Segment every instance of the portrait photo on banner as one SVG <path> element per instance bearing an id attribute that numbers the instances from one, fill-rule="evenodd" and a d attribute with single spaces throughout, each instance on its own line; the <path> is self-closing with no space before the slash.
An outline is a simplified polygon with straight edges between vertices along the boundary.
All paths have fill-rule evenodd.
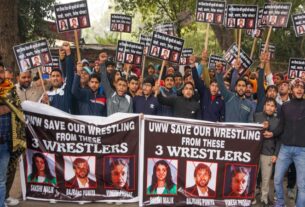
<path id="1" fill-rule="evenodd" d="M 94 156 L 63 156 L 64 162 L 64 173 L 65 185 L 67 188 L 84 189 L 92 189 L 97 187 L 96 170 L 96 157 Z"/>
<path id="2" fill-rule="evenodd" d="M 105 156 L 103 159 L 103 172 L 104 188 L 109 189 L 116 189 L 130 191 L 134 191 L 136 186 L 135 181 L 136 177 L 134 176 L 136 175 L 135 170 L 135 157 L 133 156 Z"/>
<path id="3" fill-rule="evenodd" d="M 177 178 L 178 160 L 174 159 L 166 159 L 152 158 L 148 158 L 147 163 L 147 185 L 146 194 L 149 195 L 176 195 L 177 193 Z"/>
<path id="4" fill-rule="evenodd" d="M 55 167 L 56 164 L 55 159 L 55 154 L 48 153 L 44 152 L 35 151 L 35 150 L 28 149 L 26 152 L 27 168 L 26 167 L 27 171 L 26 175 L 27 177 L 27 182 L 31 183 L 35 183 L 51 185 L 55 186 L 57 185 L 57 181 Z"/>

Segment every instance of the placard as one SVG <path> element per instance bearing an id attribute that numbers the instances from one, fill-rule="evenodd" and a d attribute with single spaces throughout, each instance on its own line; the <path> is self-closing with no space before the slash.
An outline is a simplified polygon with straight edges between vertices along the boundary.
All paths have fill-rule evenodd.
<path id="1" fill-rule="evenodd" d="M 255 29 L 250 29 L 246 30 L 246 34 L 251 37 L 254 38 L 262 38 L 263 34 L 263 29 L 258 29 L 259 28 Z"/>
<path id="2" fill-rule="evenodd" d="M 225 26 L 228 28 L 248 29 L 255 29 L 256 27 L 257 20 L 258 6 L 256 5 L 245 5 L 229 4 L 228 6 L 227 4 L 226 22 Z"/>
<path id="3" fill-rule="evenodd" d="M 119 14 L 111 14 L 110 29 L 110 31 L 118 32 L 131 33 L 132 23 L 132 17 L 127 15 Z"/>
<path id="4" fill-rule="evenodd" d="M 58 56 L 52 56 L 52 62 L 42 67 L 42 72 L 41 70 L 43 78 L 43 79 L 47 79 L 49 78 L 49 74 L 50 76 L 53 69 L 58 69 L 60 68 L 59 61 L 60 61 Z"/>
<path id="5" fill-rule="evenodd" d="M 274 44 L 270 43 L 268 45 L 268 59 L 275 59 L 276 46 Z M 260 54 L 262 54 L 262 51 L 263 53 L 265 47 L 265 43 L 262 43 L 260 49 Z"/>
<path id="6" fill-rule="evenodd" d="M 24 72 L 28 70 L 42 66 L 48 64 L 52 62 L 51 54 L 49 49 L 47 40 L 43 39 L 44 40 L 40 40 L 19 45 L 13 47 L 14 52 L 20 72 Z"/>
<path id="7" fill-rule="evenodd" d="M 144 47 L 142 44 L 126 41 L 119 40 L 118 42 L 117 49 L 116 57 L 116 61 L 121 63 L 125 63 L 137 65 L 141 65 L 142 63 L 143 53 Z"/>
<path id="8" fill-rule="evenodd" d="M 184 43 L 184 40 L 176 37 L 167 35 L 159 32 L 153 32 L 152 40 L 149 55 L 153 57 L 172 62 L 177 63 L 179 63 Z"/>
<path id="9" fill-rule="evenodd" d="M 148 55 L 148 51 L 150 50 L 151 40 L 152 42 L 152 37 L 150 36 L 146 36 L 141 34 L 140 37 L 140 44 L 143 44 L 144 46 L 144 51 L 143 53 L 144 55 Z"/>
<path id="10" fill-rule="evenodd" d="M 208 68 L 213 70 L 216 69 L 216 62 L 220 62 L 222 64 L 222 68 L 224 68 L 225 69 L 227 64 L 226 60 L 221 56 L 215 55 L 210 55 L 209 59 Z"/>
<path id="11" fill-rule="evenodd" d="M 296 14 L 292 15 L 292 20 L 294 29 L 296 36 L 297 37 L 304 36 L 305 34 L 305 13 L 298 13 L 300 14 Z"/>
<path id="12" fill-rule="evenodd" d="M 289 15 L 292 3 L 291 2 L 288 2 L 284 3 L 275 3 L 269 4 L 271 3 L 266 3 L 264 6 L 263 14 L 261 24 L 263 26 L 271 26 L 274 28 L 286 28 L 288 24 Z"/>
<path id="13" fill-rule="evenodd" d="M 305 77 L 305 59 L 297 58 L 290 58 L 289 63 L 288 71 L 288 75 L 289 79 L 293 79 L 298 77 L 303 79 L 304 81 Z"/>
<path id="14" fill-rule="evenodd" d="M 190 64 L 189 61 L 190 56 L 193 55 L 193 48 L 183 48 L 182 53 L 180 60 L 180 65 L 186 65 Z"/>
<path id="15" fill-rule="evenodd" d="M 233 43 L 229 49 L 227 50 L 225 55 L 224 58 L 231 66 L 233 66 L 238 56 L 238 48 L 236 43 Z M 239 71 L 240 74 L 242 74 L 244 73 L 246 69 L 250 68 L 251 64 L 252 66 L 253 61 L 241 48 L 240 53 L 240 59 L 242 64 L 241 65 L 242 69 L 240 70 Z"/>
<path id="16" fill-rule="evenodd" d="M 159 24 L 154 26 L 154 31 L 158 32 L 172 36 L 176 36 L 177 35 L 176 32 L 176 27 L 174 23 L 162 23 L 164 24 Z"/>
<path id="17" fill-rule="evenodd" d="M 225 9 L 226 3 L 222 1 L 213 1 L 201 0 L 197 0 L 196 17 L 196 21 L 199 22 L 204 22 L 214 24 L 221 24 L 222 26 L 224 19 Z"/>
<path id="18" fill-rule="evenodd" d="M 57 30 L 59 32 L 65 32 L 67 31 L 81 29 L 90 27 L 90 21 L 87 3 L 87 1 L 85 0 L 81 1 L 71 3 L 63 4 L 59 4 L 55 5 L 55 14 L 56 18 Z"/>

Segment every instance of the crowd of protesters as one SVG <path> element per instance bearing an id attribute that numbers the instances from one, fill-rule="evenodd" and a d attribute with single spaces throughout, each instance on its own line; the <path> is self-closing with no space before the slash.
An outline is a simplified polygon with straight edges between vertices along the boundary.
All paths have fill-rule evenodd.
<path id="1" fill-rule="evenodd" d="M 18 158 L 22 151 L 22 147 L 17 150 L 12 150 L 12 126 L 21 121 L 19 116 L 12 115 L 21 111 L 20 102 L 27 100 L 44 103 L 71 114 L 79 115 L 108 116 L 118 112 L 135 113 L 195 119 L 217 122 L 260 123 L 264 125 L 263 142 L 260 159 L 260 172 L 257 183 L 257 190 L 262 194 L 259 198 L 263 205 L 267 206 L 273 202 L 269 195 L 269 185 L 274 172 L 275 205 L 280 207 L 285 205 L 284 199 L 283 180 L 288 169 L 288 197 L 296 199 L 296 207 L 305 206 L 305 141 L 302 137 L 305 133 L 305 122 L 304 79 L 297 78 L 290 80 L 282 73 L 272 74 L 267 52 L 261 54 L 259 67 L 252 72 L 248 70 L 240 75 L 241 62 L 238 58 L 232 68 L 225 70 L 221 63 L 216 63 L 216 69 L 209 69 L 207 65 L 208 55 L 207 51 L 202 51 L 201 62 L 197 62 L 198 57 L 190 56 L 189 65 L 183 66 L 183 70 L 177 68 L 173 65 L 167 63 L 161 75 L 159 66 L 150 63 L 145 69 L 143 78 L 141 73 L 130 64 L 123 64 L 121 68 L 102 50 L 97 59 L 92 66 L 86 59 L 77 63 L 68 43 L 64 43 L 59 52 L 61 69 L 53 69 L 48 80 L 40 80 L 30 71 L 22 72 L 16 77 L 17 81 L 14 88 L 11 82 L 13 80 L 12 73 L 1 64 L 0 69 L 0 190 L 0 206 L 16 204 L 16 200 L 9 197 L 9 191 L 13 182 Z M 43 91 L 42 83 L 45 87 L 47 92 Z M 296 184 L 297 193 L 293 190 Z M 161 82 L 157 79 L 161 76 Z"/>

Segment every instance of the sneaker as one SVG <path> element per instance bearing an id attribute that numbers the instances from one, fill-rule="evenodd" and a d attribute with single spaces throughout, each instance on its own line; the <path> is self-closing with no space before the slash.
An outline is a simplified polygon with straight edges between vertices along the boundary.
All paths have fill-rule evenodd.
<path id="1" fill-rule="evenodd" d="M 261 191 L 261 189 L 260 188 L 256 188 L 255 191 L 255 195 L 259 195 Z"/>
<path id="2" fill-rule="evenodd" d="M 288 189 L 288 198 L 292 199 L 296 199 L 295 198 L 294 190 L 289 188 Z"/>
<path id="3" fill-rule="evenodd" d="M 252 200 L 251 204 L 254 205 L 257 203 L 256 199 Z"/>
<path id="4" fill-rule="evenodd" d="M 11 197 L 10 197 L 5 200 L 5 204 L 8 206 L 15 206 L 19 204 L 19 200 Z"/>
<path id="5" fill-rule="evenodd" d="M 260 205 L 263 207 L 269 207 L 269 205 L 267 201 L 261 201 L 262 204 Z"/>

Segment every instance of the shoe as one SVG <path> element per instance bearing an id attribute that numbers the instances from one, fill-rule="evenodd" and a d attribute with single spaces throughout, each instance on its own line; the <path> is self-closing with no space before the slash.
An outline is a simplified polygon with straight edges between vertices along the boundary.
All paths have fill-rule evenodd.
<path id="1" fill-rule="evenodd" d="M 257 203 L 256 199 L 252 200 L 251 204 L 254 205 Z"/>
<path id="2" fill-rule="evenodd" d="M 255 195 L 259 195 L 261 193 L 261 189 L 260 188 L 256 188 L 255 191 Z"/>
<path id="3" fill-rule="evenodd" d="M 19 204 L 19 200 L 11 197 L 10 197 L 5 200 L 5 204 L 8 206 L 15 206 Z"/>
<path id="4" fill-rule="evenodd" d="M 295 198 L 294 190 L 289 188 L 288 189 L 288 198 L 292 199 L 296 199 Z"/>
<path id="5" fill-rule="evenodd" d="M 265 201 L 261 201 L 262 204 L 260 205 L 263 207 L 269 207 L 269 206 L 268 202 Z"/>

